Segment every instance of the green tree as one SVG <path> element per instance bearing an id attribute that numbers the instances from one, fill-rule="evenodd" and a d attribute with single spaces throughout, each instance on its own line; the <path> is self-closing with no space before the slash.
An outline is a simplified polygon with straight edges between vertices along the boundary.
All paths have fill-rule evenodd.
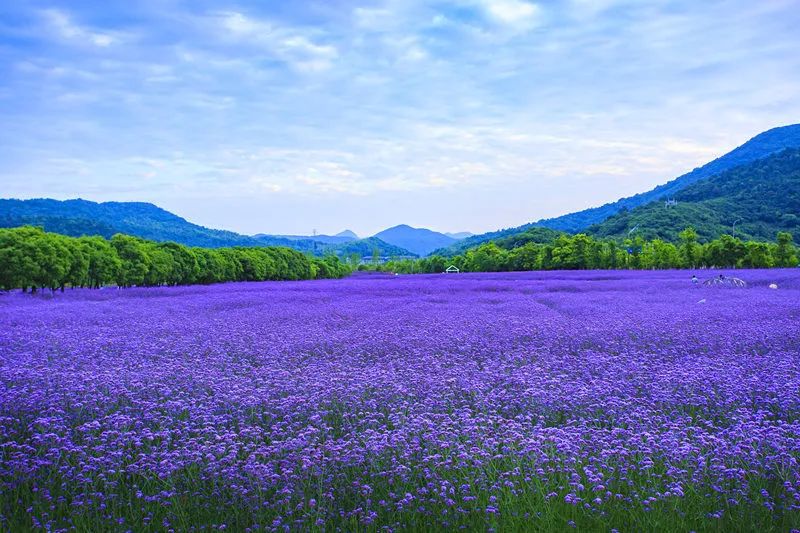
<path id="1" fill-rule="evenodd" d="M 172 242 L 166 242 L 156 245 L 160 250 L 168 254 L 171 258 L 171 268 L 166 277 L 166 283 L 171 285 L 188 284 L 193 282 L 196 278 L 199 272 L 199 268 L 196 256 L 192 250 L 185 246 Z"/>
<path id="2" fill-rule="evenodd" d="M 86 285 L 88 273 L 89 260 L 84 248 L 77 239 L 59 235 L 62 244 L 67 251 L 67 260 L 69 265 L 66 273 L 60 284 L 60 288 L 63 292 L 65 285 L 68 284 L 73 287 Z"/>
<path id="3" fill-rule="evenodd" d="M 541 246 L 533 242 L 529 242 L 509 252 L 510 258 L 510 263 L 513 270 L 526 271 L 537 270 L 541 268 Z"/>
<path id="4" fill-rule="evenodd" d="M 746 251 L 744 256 L 741 261 L 741 266 L 748 268 L 768 268 L 773 266 L 773 262 L 771 250 L 768 243 L 750 241 L 745 244 Z"/>
<path id="5" fill-rule="evenodd" d="M 710 242 L 705 249 L 706 261 L 709 266 L 724 267 L 736 267 L 744 257 L 746 253 L 746 249 L 744 243 L 740 240 L 729 235 L 722 235 L 721 237 Z"/>
<path id="6" fill-rule="evenodd" d="M 87 259 L 87 270 L 85 283 L 91 288 L 98 288 L 106 284 L 112 283 L 117 279 L 121 266 L 121 262 L 114 247 L 106 240 L 101 237 L 94 236 L 88 237 L 79 237 L 77 241 L 82 248 Z"/>
<path id="7" fill-rule="evenodd" d="M 698 236 L 696 231 L 692 227 L 688 227 L 679 233 L 679 237 L 680 241 L 679 248 L 680 255 L 683 266 L 690 268 L 697 268 L 701 259 L 701 248 L 698 242 Z"/>
<path id="8" fill-rule="evenodd" d="M 36 259 L 36 241 L 42 238 L 45 233 L 39 228 L 27 226 L 5 230 L 0 230 L 0 285 L 5 289 L 20 287 L 26 292 L 29 287 L 35 291 L 36 285 L 35 280 L 40 278 L 40 266 Z"/>
<path id="9" fill-rule="evenodd" d="M 173 258 L 169 252 L 154 243 L 146 242 L 144 246 L 147 255 L 149 259 L 147 272 L 141 284 L 149 286 L 158 286 L 168 284 L 172 273 L 174 269 Z"/>
<path id="10" fill-rule="evenodd" d="M 777 235 L 777 244 L 774 251 L 775 266 L 782 267 L 793 267 L 798 265 L 798 259 L 795 244 L 794 246 L 792 234 L 787 232 L 779 232 Z"/>
<path id="11" fill-rule="evenodd" d="M 674 244 L 658 239 L 655 239 L 644 244 L 641 257 L 641 268 L 652 269 L 661 269 L 674 268 L 680 265 L 681 261 L 680 254 L 677 248 Z"/>
<path id="12" fill-rule="evenodd" d="M 493 241 L 482 245 L 475 249 L 468 251 L 465 259 L 470 271 L 494 272 L 507 270 L 507 253 L 496 245 Z"/>
<path id="13" fill-rule="evenodd" d="M 117 253 L 120 260 L 120 267 L 117 273 L 117 282 L 120 287 L 127 287 L 143 284 L 150 268 L 151 259 L 146 248 L 146 242 L 138 238 L 122 234 L 115 234 L 111 240 L 111 244 Z"/>

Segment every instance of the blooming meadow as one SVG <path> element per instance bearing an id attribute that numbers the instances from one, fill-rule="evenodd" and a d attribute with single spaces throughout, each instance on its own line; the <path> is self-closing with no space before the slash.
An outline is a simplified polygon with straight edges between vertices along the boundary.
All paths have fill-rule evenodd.
<path id="1" fill-rule="evenodd" d="M 468 530 L 788 531 L 800 525 L 800 270 L 739 271 L 748 288 L 693 285 L 686 271 L 589 271 L 403 276 L 364 274 L 334 281 L 239 283 L 165 288 L 74 290 L 54 295 L 0 294 L 0 530 L 158 531 L 227 530 Z"/>

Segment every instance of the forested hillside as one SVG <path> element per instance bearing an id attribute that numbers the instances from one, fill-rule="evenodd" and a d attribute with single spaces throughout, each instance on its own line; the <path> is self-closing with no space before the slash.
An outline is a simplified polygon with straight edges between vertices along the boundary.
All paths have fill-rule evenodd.
<path id="1" fill-rule="evenodd" d="M 633 209 L 659 199 L 675 197 L 680 191 L 707 178 L 736 167 L 763 159 L 788 148 L 800 148 L 800 124 L 771 129 L 758 135 L 739 147 L 719 158 L 705 165 L 651 190 L 601 206 L 549 219 L 544 219 L 520 226 L 473 236 L 442 249 L 436 250 L 433 254 L 451 256 L 462 253 L 483 243 L 507 237 L 524 231 L 535 226 L 539 226 L 573 233 L 582 231 L 611 217 L 620 211 Z M 674 232 L 678 232 L 685 227 L 685 223 L 674 226 Z M 775 236 L 773 231 L 769 236 Z"/>
<path id="2" fill-rule="evenodd" d="M 369 237 L 367 238 L 351 241 L 333 246 L 329 250 L 335 252 L 336 256 L 347 258 L 356 255 L 362 258 L 366 258 L 374 256 L 383 257 L 416 257 L 417 255 L 404 248 L 387 243 L 376 237 Z"/>
<path id="3" fill-rule="evenodd" d="M 707 241 L 724 234 L 734 234 L 745 239 L 770 240 L 779 231 L 790 232 L 796 240 L 800 239 L 800 149 L 788 149 L 770 157 L 746 164 L 693 184 L 674 195 L 677 204 L 668 206 L 664 201 L 656 201 L 629 211 L 625 210 L 586 231 L 598 237 L 623 238 L 635 227 L 634 233 L 648 239 L 658 238 L 677 242 L 681 229 L 691 226 L 696 230 L 701 240 Z"/>
<path id="4" fill-rule="evenodd" d="M 138 202 L 109 202 L 99 203 L 80 199 L 61 201 L 50 199 L 19 200 L 15 199 L 0 199 L 0 227 L 10 228 L 28 225 L 41 227 L 46 231 L 74 237 L 94 235 L 110 239 L 114 234 L 121 233 L 159 242 L 174 242 L 188 246 L 212 248 L 239 246 L 282 246 L 319 256 L 332 254 L 344 257 L 362 251 L 364 256 L 372 255 L 375 249 L 381 257 L 412 255 L 409 251 L 376 239 L 357 241 L 344 237 L 329 239 L 325 242 L 304 238 L 288 238 L 268 235 L 248 236 L 229 231 L 210 229 L 190 222 L 153 204 Z"/>
<path id="5" fill-rule="evenodd" d="M 289 240 L 279 239 L 269 242 L 227 231 L 210 229 L 191 223 L 176 215 L 149 203 L 137 202 L 110 202 L 98 203 L 80 199 L 61 201 L 50 199 L 17 200 L 4 198 L 0 203 L 0 224 L 5 227 L 14 227 L 26 224 L 41 226 L 46 230 L 70 236 L 97 235 L 108 238 L 119 232 L 157 241 L 173 241 L 189 246 L 202 246 L 206 247 L 283 245 L 288 244 Z"/>
<path id="6" fill-rule="evenodd" d="M 705 165 L 651 190 L 598 207 L 549 219 L 539 220 L 536 225 L 572 232 L 582 231 L 592 225 L 602 221 L 624 209 L 630 210 L 658 199 L 671 197 L 692 184 L 730 169 L 762 159 L 788 148 L 800 148 L 800 124 L 771 129 L 758 135 L 736 149 Z"/>

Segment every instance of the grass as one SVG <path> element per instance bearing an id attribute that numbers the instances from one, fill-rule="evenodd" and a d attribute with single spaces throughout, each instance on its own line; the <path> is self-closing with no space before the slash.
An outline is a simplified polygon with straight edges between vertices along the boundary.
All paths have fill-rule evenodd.
<path id="1" fill-rule="evenodd" d="M 282 495 L 254 481 L 247 498 L 227 485 L 223 479 L 205 474 L 200 466 L 188 467 L 166 478 L 118 473 L 115 477 L 95 478 L 79 485 L 65 480 L 55 468 L 35 481 L 4 479 L 0 499 L 1 529 L 15 532 L 36 529 L 37 524 L 49 523 L 53 530 L 66 529 L 81 531 L 163 531 L 172 527 L 177 531 L 227 529 L 237 531 L 281 524 L 298 531 L 378 531 L 385 528 L 408 531 L 430 531 L 446 529 L 514 531 L 564 531 L 572 527 L 579 531 L 676 531 L 721 532 L 738 531 L 785 532 L 800 527 L 800 513 L 796 510 L 769 509 L 760 491 L 764 489 L 774 496 L 782 493 L 782 484 L 776 471 L 773 479 L 760 475 L 749 479 L 749 492 L 737 502 L 728 501 L 705 484 L 685 484 L 682 497 L 672 496 L 643 505 L 638 494 L 652 494 L 659 486 L 667 465 L 657 464 L 649 471 L 632 473 L 628 483 L 618 482 L 605 488 L 613 495 L 609 498 L 604 491 L 594 492 L 587 477 L 576 480 L 556 471 L 546 476 L 535 476 L 535 465 L 522 456 L 515 462 L 508 458 L 484 463 L 481 467 L 456 467 L 436 473 L 454 489 L 450 506 L 426 486 L 426 468 L 409 468 L 406 479 L 382 477 L 384 457 L 359 467 L 336 467 L 335 472 L 297 473 L 304 476 L 296 494 Z M 407 505 L 383 504 L 397 500 L 390 495 L 412 494 Z M 570 492 L 583 500 L 574 504 L 564 501 Z M 360 484 L 353 481 L 369 479 L 369 491 Z M 491 487 L 473 492 L 462 487 Z M 603 499 L 599 505 L 591 501 L 596 497 Z M 574 490 L 579 482 L 584 490 Z"/>

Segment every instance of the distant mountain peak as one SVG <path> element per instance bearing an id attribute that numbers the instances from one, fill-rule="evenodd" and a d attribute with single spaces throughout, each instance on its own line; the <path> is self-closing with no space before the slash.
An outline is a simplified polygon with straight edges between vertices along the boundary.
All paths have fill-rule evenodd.
<path id="1" fill-rule="evenodd" d="M 465 232 L 445 232 L 444 234 L 448 236 L 457 240 L 461 240 L 470 237 L 474 235 L 473 233 L 464 231 Z"/>
<path id="2" fill-rule="evenodd" d="M 381 231 L 374 236 L 383 241 L 390 244 L 401 247 L 421 256 L 427 255 L 433 250 L 447 246 L 457 240 L 444 234 L 424 228 L 415 228 L 406 224 L 400 224 Z"/>
<path id="3" fill-rule="evenodd" d="M 346 229 L 334 235 L 336 237 L 347 237 L 355 239 L 359 238 L 356 233 L 348 229 Z"/>

